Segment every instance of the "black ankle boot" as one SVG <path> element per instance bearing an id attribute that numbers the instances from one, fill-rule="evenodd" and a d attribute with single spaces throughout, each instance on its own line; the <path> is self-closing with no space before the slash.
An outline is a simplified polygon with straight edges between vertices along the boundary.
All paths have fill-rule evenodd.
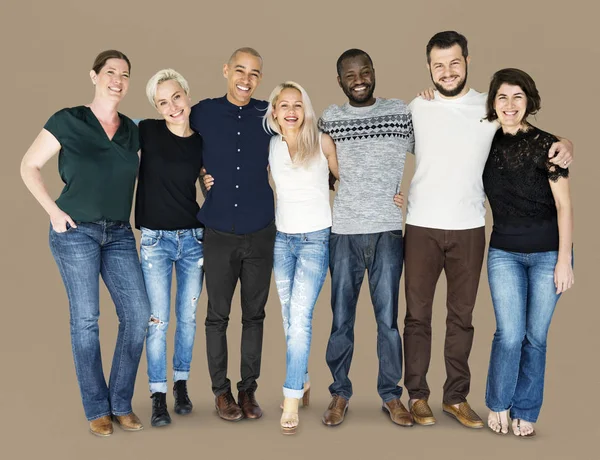
<path id="1" fill-rule="evenodd" d="M 167 410 L 166 397 L 166 393 L 155 392 L 151 395 L 152 403 L 152 408 L 151 425 L 154 427 L 158 427 L 167 425 L 171 423 L 171 419 L 169 414 Z"/>
<path id="2" fill-rule="evenodd" d="M 184 415 L 189 414 L 192 410 L 193 406 L 188 396 L 187 387 L 187 380 L 179 380 L 174 383 L 173 389 L 173 393 L 175 401 L 174 408 L 175 412 L 180 415 Z"/>

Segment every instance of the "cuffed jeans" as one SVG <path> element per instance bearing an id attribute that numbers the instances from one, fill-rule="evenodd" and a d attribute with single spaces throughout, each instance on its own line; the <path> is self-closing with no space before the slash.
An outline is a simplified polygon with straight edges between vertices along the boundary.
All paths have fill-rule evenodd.
<path id="1" fill-rule="evenodd" d="M 234 234 L 206 228 L 204 236 L 205 280 L 208 297 L 208 306 L 205 324 L 208 365 L 212 383 L 213 393 L 218 396 L 231 390 L 231 384 L 227 376 L 228 361 L 227 330 L 232 298 L 239 278 L 241 287 L 242 328 L 241 347 L 240 380 L 237 385 L 239 391 L 256 390 L 260 373 L 262 350 L 264 311 L 269 292 L 273 262 L 273 250 L 276 231 L 274 221 L 265 228 L 250 234 Z"/>
<path id="2" fill-rule="evenodd" d="M 173 381 L 188 380 L 189 376 L 196 329 L 196 310 L 203 283 L 203 228 L 167 231 L 163 230 L 153 230 L 141 227 L 142 234 L 140 248 L 142 272 L 151 308 L 151 316 L 147 332 L 146 349 L 150 392 L 167 393 L 167 348 L 166 341 L 169 322 L 173 264 L 175 268 L 177 288 L 175 304 L 175 312 L 177 321 L 174 340 L 173 369 Z"/>
<path id="3" fill-rule="evenodd" d="M 403 239 L 401 230 L 369 234 L 332 234 L 330 240 L 330 268 L 332 283 L 331 301 L 333 313 L 333 323 L 326 353 L 326 359 L 334 380 L 329 389 L 330 393 L 348 399 L 352 396 L 352 384 L 348 376 L 354 349 L 354 329 L 357 302 L 366 269 L 368 273 L 369 287 L 377 324 L 377 353 L 379 361 L 377 388 L 380 397 L 386 402 L 399 398 L 403 390 L 398 384 L 402 376 L 402 345 L 397 325 L 399 286 L 403 262 Z"/>
<path id="4" fill-rule="evenodd" d="M 283 325 L 287 348 L 286 359 L 286 378 L 283 389 L 284 398 L 299 398 L 303 396 L 304 383 L 308 381 L 308 363 L 312 332 L 312 319 L 314 307 L 326 277 L 329 259 L 329 246 L 330 228 L 306 233 L 290 234 L 277 231 L 275 240 L 273 269 L 275 280 L 282 308 Z"/>
<path id="5" fill-rule="evenodd" d="M 554 271 L 558 255 L 557 251 L 534 253 L 519 253 L 490 248 L 488 255 L 488 276 L 497 326 L 492 344 L 486 392 L 486 405 L 490 410 L 498 412 L 510 409 L 510 417 L 536 423 L 542 405 L 546 356 L 546 340 L 553 313 L 560 294 L 556 295 L 556 288 L 554 284 Z"/>
<path id="6" fill-rule="evenodd" d="M 50 227 L 49 241 L 51 250 L 57 264 L 67 292 L 70 310 L 70 324 L 72 347 L 76 372 L 86 417 L 89 421 L 108 415 L 126 415 L 132 412 L 131 403 L 137 371 L 146 333 L 150 309 L 140 267 L 135 238 L 128 223 L 107 221 L 92 222 L 77 222 L 77 227 L 68 227 L 66 232 L 57 233 Z M 99 313 L 99 278 L 100 274 L 109 291 L 116 308 L 119 324 L 117 339 L 108 387 L 103 372 L 100 348 L 98 323 Z"/>

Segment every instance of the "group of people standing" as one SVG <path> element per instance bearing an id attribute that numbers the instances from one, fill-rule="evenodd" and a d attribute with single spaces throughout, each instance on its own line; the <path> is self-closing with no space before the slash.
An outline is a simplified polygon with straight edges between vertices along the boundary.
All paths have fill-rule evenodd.
<path id="1" fill-rule="evenodd" d="M 488 255 L 488 274 L 497 323 L 492 348 L 486 395 L 489 427 L 498 434 L 508 433 L 510 416 L 514 435 L 531 437 L 542 404 L 547 332 L 559 295 L 572 286 L 572 216 L 568 177 L 573 145 L 531 125 L 527 117 L 540 109 L 540 98 L 532 77 L 519 69 L 504 69 L 494 73 L 487 96 L 467 87 L 468 50 L 465 36 L 450 30 L 434 35 L 426 46 L 427 64 L 436 92 L 426 91 L 410 103 L 375 97 L 375 69 L 369 54 L 356 48 L 345 51 L 337 60 L 337 80 L 349 102 L 330 106 L 318 119 L 304 87 L 290 80 L 275 87 L 267 102 L 251 98 L 262 78 L 263 58 L 252 48 L 238 48 L 223 67 L 228 94 L 192 105 L 188 82 L 173 69 L 162 69 L 149 80 L 145 93 L 162 118 L 135 123 L 116 110 L 128 90 L 131 65 L 125 54 L 111 49 L 98 55 L 90 73 L 96 96 L 89 105 L 64 109 L 52 115 L 23 158 L 21 172 L 25 184 L 50 216 L 50 246 L 67 291 L 75 368 L 91 433 L 110 436 L 113 421 L 130 432 L 144 428 L 130 407 L 137 370 L 145 340 L 153 426 L 168 425 L 166 332 L 169 323 L 173 265 L 176 273 L 176 325 L 173 364 L 174 411 L 183 415 L 193 410 L 187 387 L 196 329 L 196 308 L 204 280 L 209 298 L 205 323 L 208 366 L 218 415 L 228 421 L 260 418 L 263 413 L 255 397 L 261 365 L 264 312 L 273 270 L 281 305 L 287 349 L 281 424 L 284 435 L 297 432 L 299 403 L 309 404 L 310 388 L 308 368 L 313 310 L 329 269 L 331 275 L 333 323 L 325 357 L 333 377 L 331 400 L 321 420 L 327 427 L 342 424 L 353 392 L 349 374 L 353 354 L 356 305 L 366 271 L 377 325 L 378 392 L 391 421 L 404 427 L 437 423 L 428 402 L 430 391 L 426 380 L 431 352 L 431 315 L 436 284 L 443 269 L 448 281 L 443 410 L 469 428 L 485 426 L 467 402 L 470 383 L 468 359 L 473 339 L 472 314 L 485 252 L 484 203 L 486 194 L 495 220 Z M 100 275 L 118 310 L 119 330 L 108 386 L 102 370 L 98 329 Z M 240 379 L 234 399 L 228 377 L 227 329 L 233 294 L 240 281 L 242 320 Z M 45 189 L 40 170 L 59 151 L 59 171 L 65 186 L 56 203 Z M 410 186 L 404 233 L 400 188 L 407 153 L 414 153 L 417 167 Z M 397 322 L 399 282 L 405 267 L 406 309 L 403 350 Z M 135 226 L 141 230 L 140 256 L 129 221 L 136 179 Z M 195 199 L 198 179 L 206 194 L 201 208 Z M 404 357 L 404 382 L 409 394 L 408 409 L 401 402 Z M 328 190 L 339 180 L 331 213 Z M 276 186 L 276 207 L 269 181 L 269 171 Z"/>

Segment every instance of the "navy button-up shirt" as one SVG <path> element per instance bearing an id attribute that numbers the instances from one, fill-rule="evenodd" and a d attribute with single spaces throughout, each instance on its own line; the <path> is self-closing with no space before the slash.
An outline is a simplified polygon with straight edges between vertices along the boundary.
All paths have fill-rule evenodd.
<path id="1" fill-rule="evenodd" d="M 268 102 L 251 99 L 247 106 L 239 107 L 229 102 L 226 97 L 202 100 L 192 107 L 190 118 L 191 128 L 203 137 L 203 160 L 207 173 L 214 177 L 215 183 L 207 194 L 203 205 L 198 213 L 197 218 L 207 227 L 221 231 L 239 234 L 253 233 L 266 227 L 274 220 L 274 204 L 273 191 L 269 184 L 267 167 L 268 163 L 270 135 L 263 129 L 262 120 L 267 108 Z"/>

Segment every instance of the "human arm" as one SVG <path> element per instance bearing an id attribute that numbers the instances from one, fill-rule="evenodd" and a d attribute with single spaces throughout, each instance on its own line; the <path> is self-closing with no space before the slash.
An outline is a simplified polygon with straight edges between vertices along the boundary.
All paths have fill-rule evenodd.
<path id="1" fill-rule="evenodd" d="M 327 160 L 329 169 L 335 178 L 339 180 L 339 172 L 335 142 L 333 140 L 328 134 L 321 133 L 321 145 L 323 153 Z"/>
<path id="2" fill-rule="evenodd" d="M 556 180 L 549 179 L 551 189 L 554 199 L 557 211 L 557 215 L 559 234 L 559 240 L 558 259 L 555 267 L 554 276 L 554 281 L 556 288 L 556 294 L 560 294 L 573 286 L 574 282 L 574 276 L 572 266 L 573 219 L 573 214 L 568 177 L 560 177 Z"/>
<path id="3" fill-rule="evenodd" d="M 54 230 L 59 233 L 67 231 L 67 223 L 72 227 L 78 227 L 68 214 L 61 210 L 55 202 L 50 196 L 43 181 L 41 170 L 50 158 L 60 152 L 61 146 L 55 136 L 45 129 L 42 129 L 23 157 L 20 168 L 21 177 L 26 186 L 39 203 L 48 214 Z"/>

